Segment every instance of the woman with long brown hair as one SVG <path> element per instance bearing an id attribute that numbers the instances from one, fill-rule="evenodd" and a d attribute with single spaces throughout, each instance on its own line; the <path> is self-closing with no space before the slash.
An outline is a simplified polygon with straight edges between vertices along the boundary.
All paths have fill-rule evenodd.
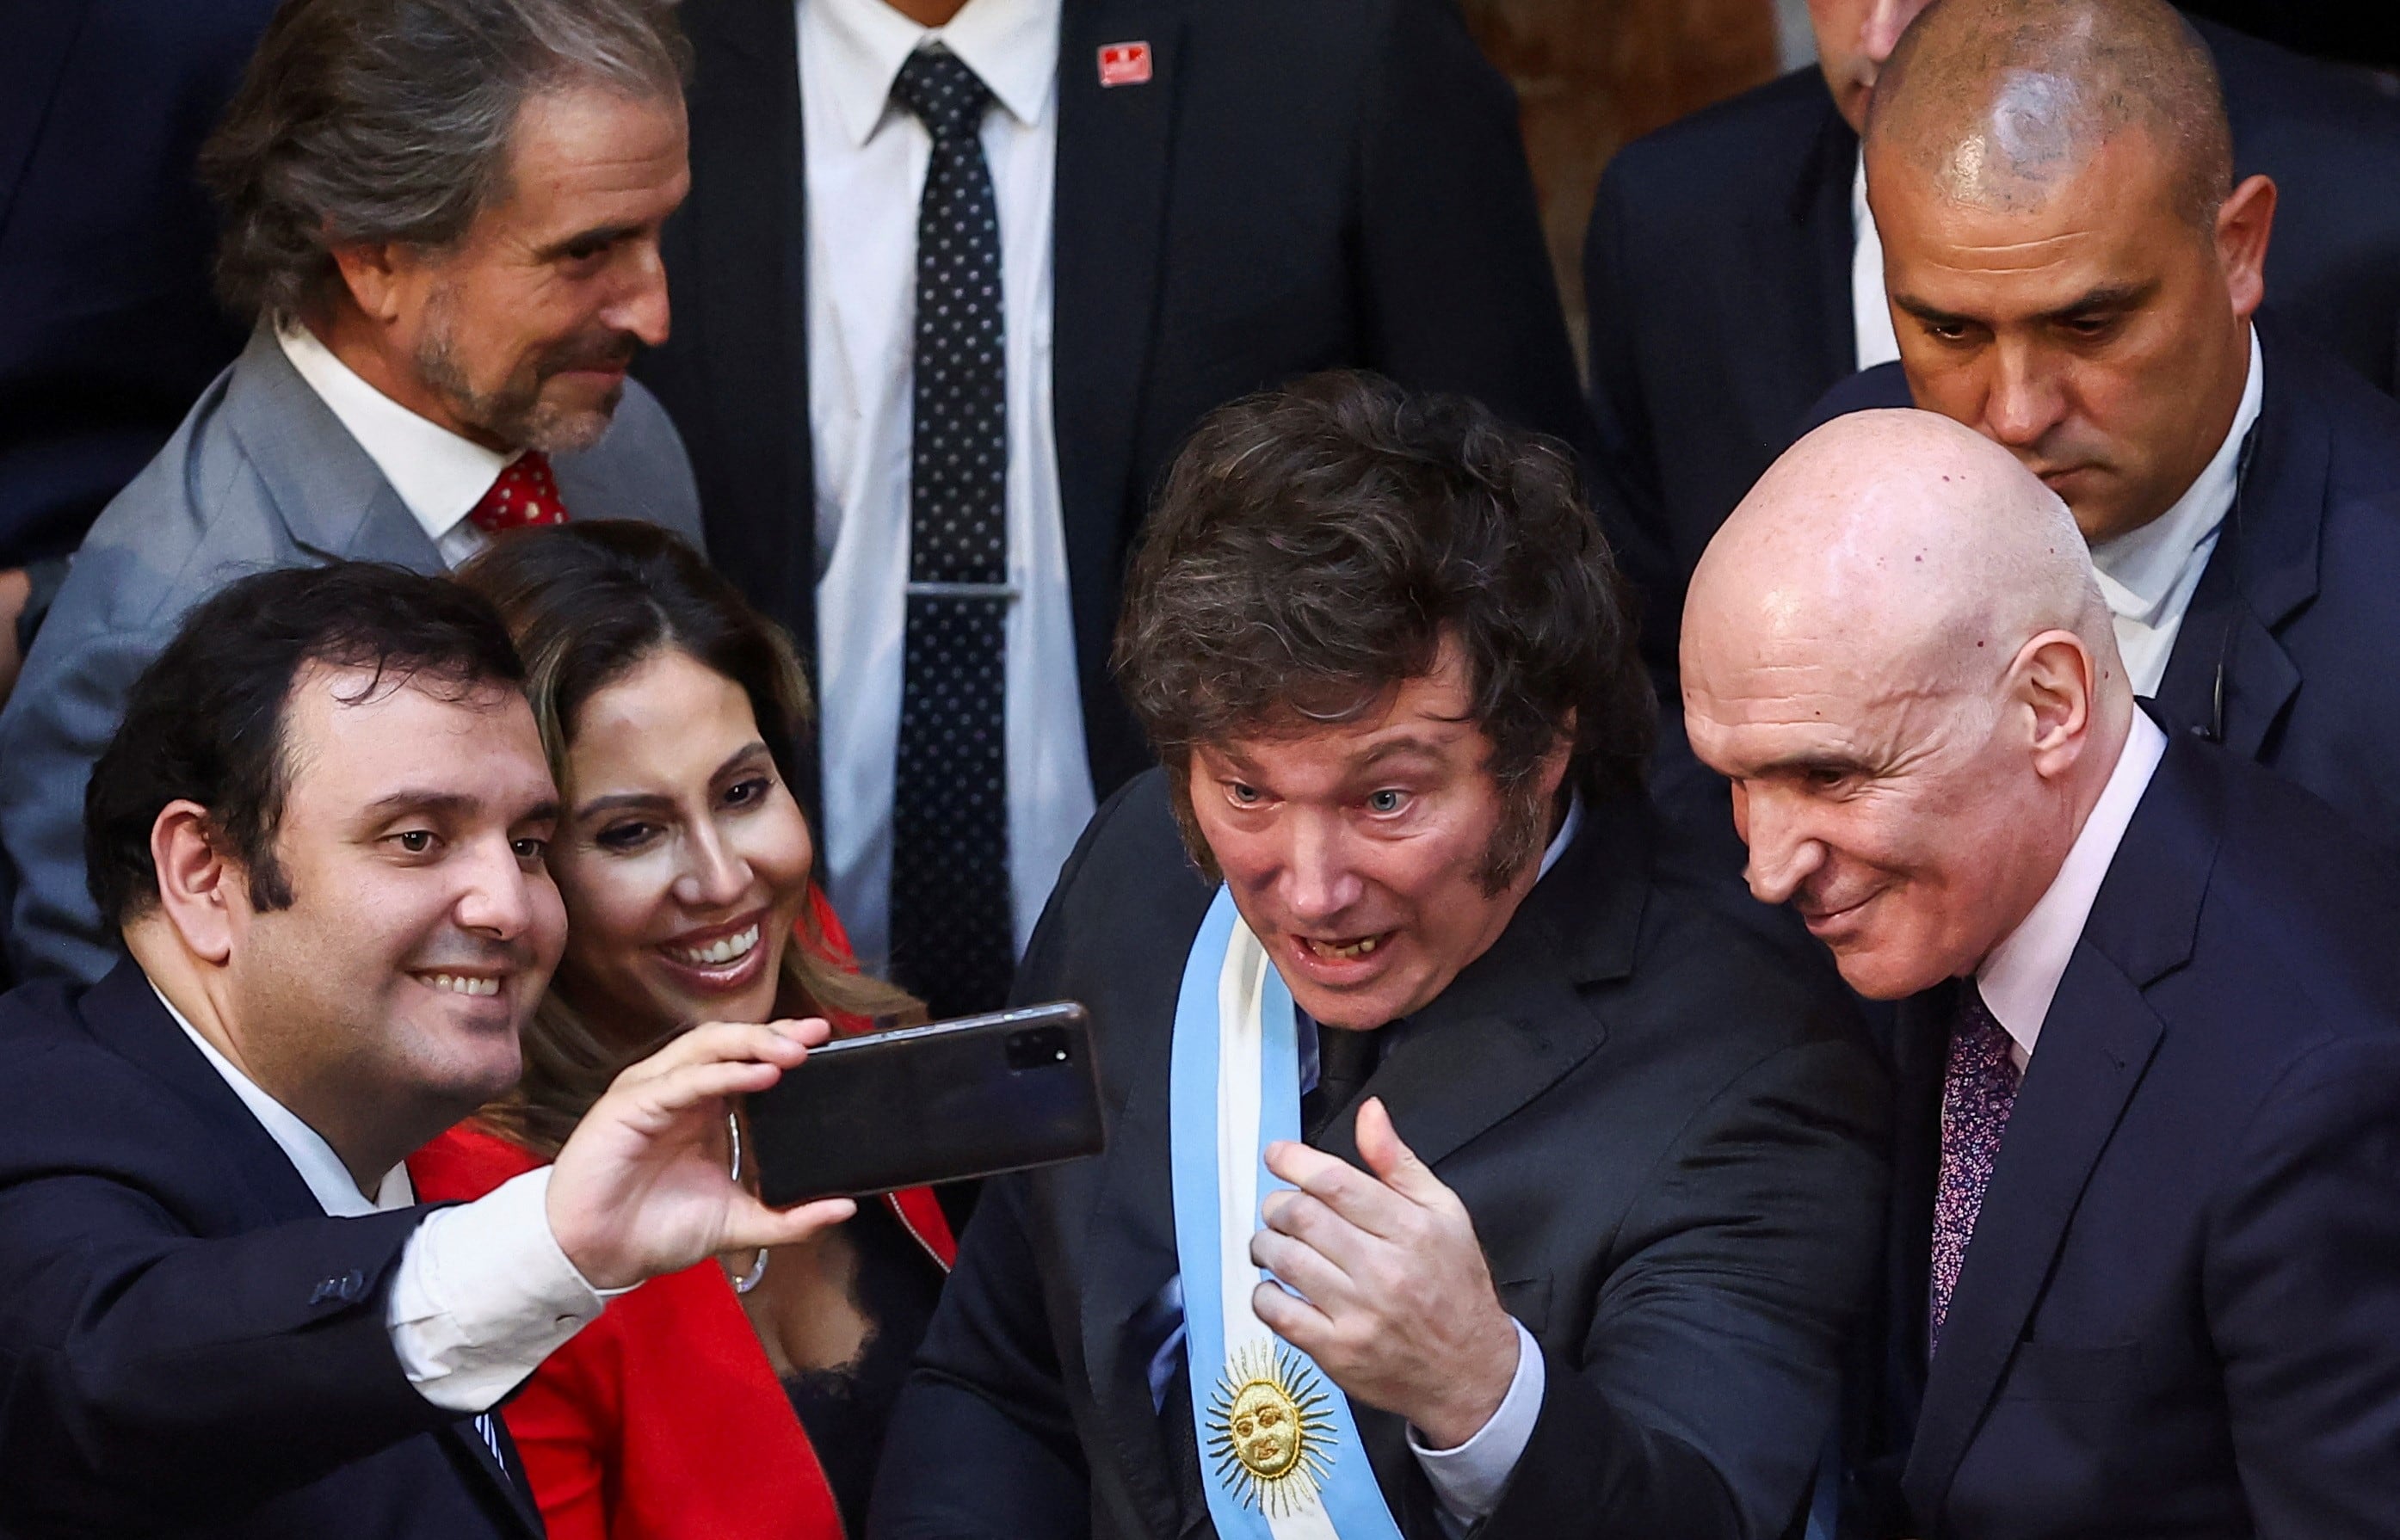
<path id="1" fill-rule="evenodd" d="M 506 538 L 460 571 L 459 579 L 496 603 L 514 634 L 564 809 L 548 857 L 570 919 L 566 953 L 525 1036 L 517 1092 L 411 1160 L 418 1192 L 429 1199 L 470 1198 L 550 1158 L 618 1070 L 696 1022 L 823 1015 L 846 1031 L 921 1014 L 908 995 L 855 972 L 838 921 L 811 879 L 814 845 L 789 786 L 809 728 L 807 688 L 787 640 L 686 544 L 649 525 L 591 522 Z M 504 1412 L 553 1540 L 640 1540 L 727 1535 L 815 1540 L 859 1529 L 884 1425 L 955 1247 L 932 1195 L 919 1190 L 862 1206 L 858 1217 L 803 1246 L 726 1258 L 634 1289 L 546 1364 Z M 742 1165 L 739 1122 L 728 1124 L 728 1157 Z"/>

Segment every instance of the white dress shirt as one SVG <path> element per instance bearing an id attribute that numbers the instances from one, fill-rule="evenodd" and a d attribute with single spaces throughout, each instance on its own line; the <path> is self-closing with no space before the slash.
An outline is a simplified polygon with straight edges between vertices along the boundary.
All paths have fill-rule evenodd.
<path id="1" fill-rule="evenodd" d="M 434 1406 L 460 1413 L 484 1412 L 525 1380 L 545 1358 L 602 1312 L 606 1300 L 624 1291 L 596 1292 L 565 1255 L 548 1225 L 545 1196 L 552 1168 L 547 1165 L 511 1179 L 480 1200 L 432 1213 L 405 1244 L 387 1306 L 386 1327 L 409 1382 Z M 416 1199 L 404 1164 L 384 1174 L 371 1201 L 320 1135 L 241 1072 L 159 992 L 170 1016 L 283 1152 L 329 1217 L 354 1218 L 412 1206 Z"/>
<path id="2" fill-rule="evenodd" d="M 2216 542 L 2222 523 L 2235 503 L 2242 449 L 2260 413 L 2263 392 L 2263 359 L 2254 326 L 2249 338 L 2247 374 L 2243 396 L 2228 433 L 2210 461 L 2178 500 L 2150 524 L 2091 548 L 2101 591 L 2112 613 L 2119 647 L 2137 695 L 2154 696 L 2163 677 L 2179 628 Z"/>
<path id="3" fill-rule="evenodd" d="M 2263 394 L 2263 358 L 2253 326 L 2244 389 L 2235 418 L 2213 458 L 2175 505 L 2149 525 L 2091 548 L 2103 595 L 2112 613 L 2120 650 L 2137 695 L 2154 696 L 2162 680 L 2178 630 L 2216 541 L 2220 525 L 2234 504 L 2242 448 L 2258 416 Z M 1865 173 L 1862 157 L 1852 187 L 1854 246 L 1851 282 L 1856 351 L 1861 370 L 1898 360 L 1898 349 L 1886 295 L 1881 242 L 1865 198 Z"/>
<path id="4" fill-rule="evenodd" d="M 455 569 L 484 548 L 488 538 L 466 518 L 513 459 L 443 428 L 388 397 L 350 369 L 303 325 L 281 328 L 277 337 L 287 359 L 375 465 L 434 544 L 446 567 Z"/>
<path id="5" fill-rule="evenodd" d="M 805 148 L 809 373 L 819 560 L 817 620 L 827 886 L 863 963 L 873 970 L 888 957 L 893 799 L 902 690 L 909 530 L 916 226 L 932 140 L 920 122 L 888 100 L 899 68 L 918 48 L 937 40 L 977 74 L 996 99 L 981 128 L 1001 228 L 1008 468 L 1004 485 L 1009 580 L 1018 591 L 1003 626 L 1009 860 L 1016 947 L 1021 953 L 1055 879 L 1096 806 L 1085 748 L 1061 510 L 1053 399 L 1053 198 L 1057 113 L 1056 84 L 1061 0 L 971 0 L 946 27 L 929 32 L 879 0 L 796 0 Z"/>
<path id="6" fill-rule="evenodd" d="M 2137 708 L 2126 742 L 2108 780 L 2049 888 L 2016 928 L 1995 947 L 1974 974 L 1987 1009 L 2011 1039 L 2011 1057 L 2021 1071 L 2028 1063 L 2049 1009 L 2133 815 L 2152 779 L 2168 743 L 2161 729 Z"/>
<path id="7" fill-rule="evenodd" d="M 1866 171 L 1861 149 L 1850 191 L 1854 245 L 1851 279 L 1856 369 L 1864 370 L 1899 360 L 1899 350 L 1886 294 L 1881 240 L 1867 201 Z"/>

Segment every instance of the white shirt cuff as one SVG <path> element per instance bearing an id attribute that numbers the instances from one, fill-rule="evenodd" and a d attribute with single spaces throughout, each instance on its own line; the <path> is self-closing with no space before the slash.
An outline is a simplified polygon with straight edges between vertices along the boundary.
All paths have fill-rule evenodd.
<path id="1" fill-rule="evenodd" d="M 557 1244 L 546 1216 L 546 1194 L 552 1168 L 545 1166 L 514 1178 L 476 1202 L 437 1211 L 413 1235 L 403 1251 L 388 1306 L 386 1328 L 409 1382 L 435 1406 L 463 1414 L 486 1411 L 521 1383 L 545 1358 L 601 1313 L 607 1298 L 583 1278 Z"/>
<path id="2" fill-rule="evenodd" d="M 1464 1443 L 1441 1451 L 1425 1448 L 1412 1425 L 1408 1432 L 1409 1448 L 1425 1474 L 1442 1508 L 1462 1531 L 1488 1515 L 1496 1506 L 1534 1429 L 1546 1389 L 1546 1364 L 1539 1345 L 1520 1322 L 1515 1322 L 1520 1356 L 1509 1389 L 1484 1426 Z"/>

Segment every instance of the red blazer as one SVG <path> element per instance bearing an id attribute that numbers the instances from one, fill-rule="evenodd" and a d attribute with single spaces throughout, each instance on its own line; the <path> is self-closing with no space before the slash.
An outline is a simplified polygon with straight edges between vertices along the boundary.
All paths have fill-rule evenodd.
<path id="1" fill-rule="evenodd" d="M 544 1362 L 502 1412 L 552 1540 L 839 1540 L 843 1527 L 816 1456 L 722 1267 L 712 1259 L 680 1273 L 654 1279 L 610 1302 L 604 1313 Z M 437 1138 L 407 1163 L 419 1201 L 471 1201 L 541 1162 L 534 1154 L 488 1132 L 462 1124 Z M 931 1191 L 916 1188 L 881 1200 L 946 1271 L 955 1259 L 955 1241 Z M 834 954 L 847 960 L 848 941 L 819 895 L 818 919 Z"/>

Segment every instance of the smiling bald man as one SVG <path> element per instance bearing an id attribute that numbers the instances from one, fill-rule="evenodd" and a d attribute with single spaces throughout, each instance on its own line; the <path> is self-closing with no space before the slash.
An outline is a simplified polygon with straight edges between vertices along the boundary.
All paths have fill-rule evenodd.
<path id="1" fill-rule="evenodd" d="M 1694 577 L 1681 641 L 1686 729 L 1700 758 L 1729 779 L 1755 897 L 1793 905 L 1860 992 L 1901 1002 L 1894 1054 L 1900 1089 L 1880 1351 L 1857 1397 L 1844 1533 L 1995 1540 L 2072 1535 L 2355 1537 L 2388 1534 L 2400 1503 L 2400 872 L 2363 849 L 2325 804 L 2212 745 L 2164 731 L 2134 697 L 2079 531 L 2066 506 L 1998 445 L 1930 413 L 1888 410 L 1844 417 L 1805 438 L 1766 475 L 1710 545 Z"/>

